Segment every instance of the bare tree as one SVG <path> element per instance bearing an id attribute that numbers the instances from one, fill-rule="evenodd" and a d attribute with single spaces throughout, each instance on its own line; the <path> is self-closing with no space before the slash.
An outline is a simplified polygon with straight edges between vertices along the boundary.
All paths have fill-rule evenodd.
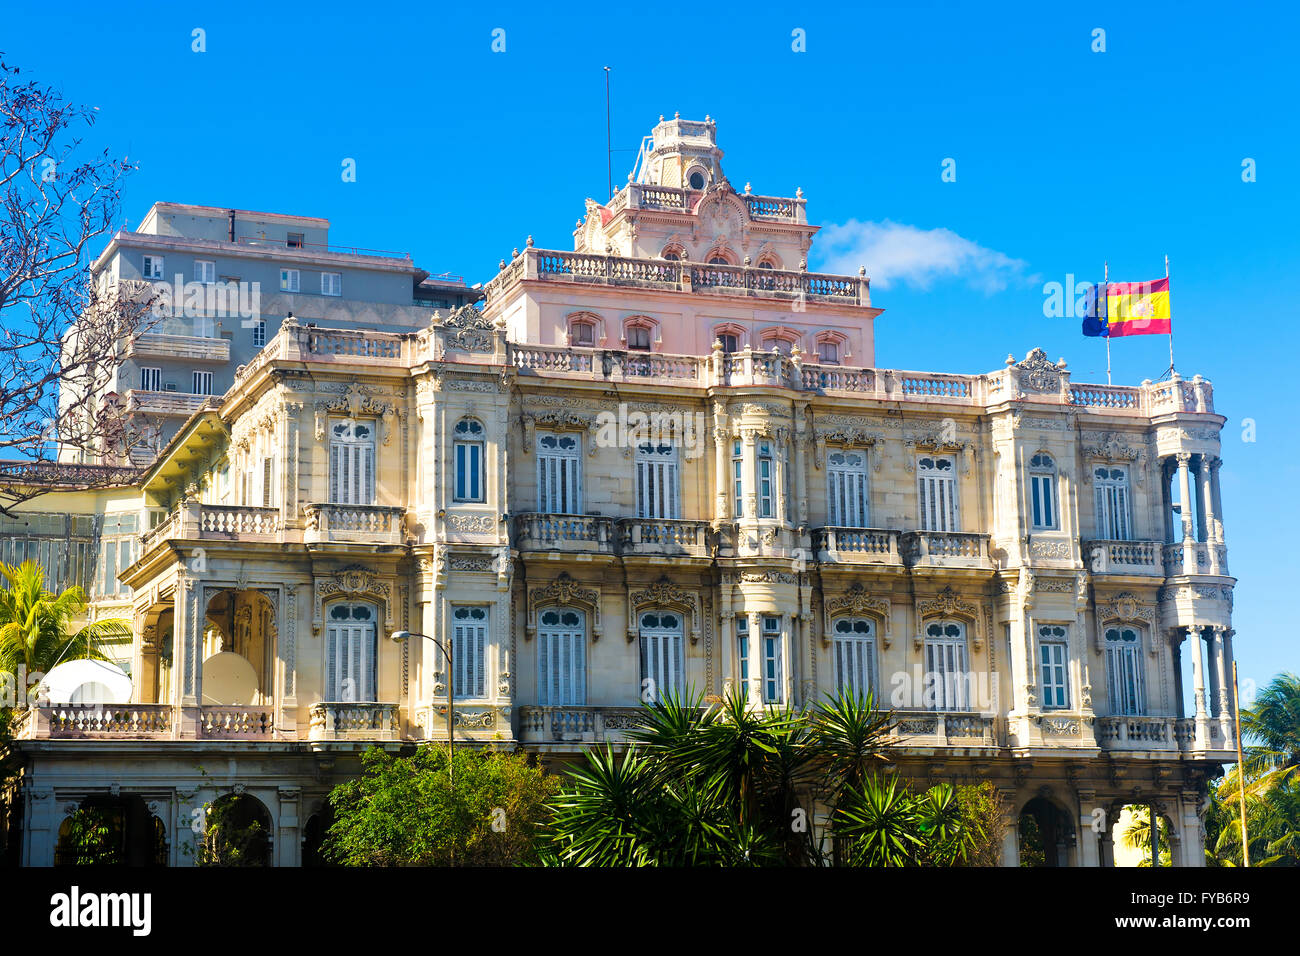
<path id="1" fill-rule="evenodd" d="M 0 511 L 48 489 L 48 484 L 91 486 L 119 483 L 130 449 L 140 438 L 131 432 L 124 411 L 106 391 L 122 361 L 125 344 L 151 323 L 152 288 L 146 283 L 120 284 L 92 280 L 90 254 L 118 220 L 123 178 L 136 167 L 126 161 L 89 148 L 80 136 L 96 122 L 95 108 L 68 104 L 56 89 L 20 78 L 20 69 L 4 62 L 0 53 L 0 456 L 10 460 L 0 463 Z M 86 460 L 83 451 L 110 468 L 71 464 Z"/>

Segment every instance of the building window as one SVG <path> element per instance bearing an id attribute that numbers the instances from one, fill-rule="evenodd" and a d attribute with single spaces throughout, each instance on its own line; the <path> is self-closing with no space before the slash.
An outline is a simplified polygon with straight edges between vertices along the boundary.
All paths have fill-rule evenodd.
<path id="1" fill-rule="evenodd" d="M 1054 462 L 1050 455 L 1040 452 L 1032 457 L 1030 463 L 1030 481 L 1032 505 L 1032 526 L 1034 530 L 1056 530 L 1059 526 L 1056 491 L 1056 470 Z"/>
<path id="2" fill-rule="evenodd" d="M 651 330 L 643 326 L 635 325 L 627 327 L 627 335 L 628 349 L 635 350 L 647 351 L 651 350 Z"/>
<path id="3" fill-rule="evenodd" d="M 196 370 L 192 372 L 192 394 L 208 396 L 212 395 L 213 383 L 213 373 L 210 371 L 200 371 Z"/>
<path id="4" fill-rule="evenodd" d="M 1118 626 L 1108 628 L 1104 631 L 1108 686 L 1108 694 L 1111 712 L 1117 715 L 1136 716 L 1145 715 L 1145 698 L 1141 651 L 1141 637 L 1136 628 Z"/>
<path id="5" fill-rule="evenodd" d="M 536 444 L 538 451 L 538 511 L 543 513 L 566 514 L 581 514 L 581 441 L 578 435 L 571 433 L 554 433 L 546 432 L 539 434 Z"/>
<path id="6" fill-rule="evenodd" d="M 834 341 L 824 340 L 818 343 L 818 349 L 819 359 L 822 364 L 839 364 L 839 344 Z"/>
<path id="7" fill-rule="evenodd" d="M 341 273 L 331 272 L 323 272 L 321 275 L 321 294 L 327 296 L 341 296 Z"/>
<path id="8" fill-rule="evenodd" d="M 479 606 L 454 606 L 452 610 L 452 678 L 453 697 L 457 699 L 485 697 L 486 678 L 485 673 L 489 614 L 487 608 Z"/>
<path id="9" fill-rule="evenodd" d="M 264 347 L 266 343 L 266 324 L 265 320 L 260 320 L 252 325 L 252 343 L 254 348 L 260 349 Z"/>
<path id="10" fill-rule="evenodd" d="M 285 268 L 280 270 L 280 290 L 285 292 L 296 293 L 300 292 L 300 272 L 296 269 L 289 269 Z"/>
<path id="11" fill-rule="evenodd" d="M 194 265 L 194 281 L 205 284 L 211 284 L 215 282 L 215 264 L 213 261 L 201 260 L 195 260 Z"/>
<path id="12" fill-rule="evenodd" d="M 730 264 L 725 258 L 715 255 L 708 259 L 708 264 L 725 266 Z"/>
<path id="13" fill-rule="evenodd" d="M 687 180 L 691 189 L 696 190 L 704 190 L 707 184 L 707 177 L 705 171 L 698 167 L 691 169 L 687 176 Z"/>
<path id="14" fill-rule="evenodd" d="M 371 423 L 345 420 L 332 423 L 330 444 L 330 503 L 353 505 L 372 505 L 375 498 L 375 459 L 374 428 Z"/>
<path id="15" fill-rule="evenodd" d="M 1066 663 L 1068 658 L 1067 633 L 1065 627 L 1058 625 L 1044 625 L 1039 627 L 1040 666 L 1043 706 L 1047 709 L 1063 709 L 1069 706 L 1068 680 Z"/>
<path id="16" fill-rule="evenodd" d="M 164 258 L 160 256 L 145 255 L 143 259 L 143 277 L 147 279 L 162 279 L 164 274 Z"/>
<path id="17" fill-rule="evenodd" d="M 676 445 L 650 443 L 646 442 L 636 448 L 636 488 L 638 516 L 644 518 L 675 519 L 680 518 L 680 485 L 678 471 L 678 454 Z"/>
<path id="18" fill-rule="evenodd" d="M 274 485 L 274 459 L 268 456 L 263 458 L 262 463 L 261 486 L 261 505 L 265 508 L 272 508 Z"/>
<path id="19" fill-rule="evenodd" d="M 774 460 L 771 442 L 761 442 L 758 446 L 758 517 L 771 517 L 773 513 L 774 492 L 773 488 L 774 472 Z"/>
<path id="20" fill-rule="evenodd" d="M 943 620 L 929 623 L 925 629 L 925 703 L 928 709 L 943 711 L 962 711 L 968 708 L 965 625 L 959 622 Z"/>
<path id="21" fill-rule="evenodd" d="M 541 706 L 585 706 L 585 652 L 586 648 L 585 613 L 573 608 L 553 608 L 539 611 L 538 642 L 538 701 Z"/>
<path id="22" fill-rule="evenodd" d="M 1112 466 L 1099 466 L 1094 469 L 1094 489 L 1097 532 L 1103 540 L 1130 540 L 1132 532 L 1129 509 L 1129 497 L 1128 475 L 1126 469 Z"/>
<path id="23" fill-rule="evenodd" d="M 735 618 L 737 665 L 740 685 L 745 695 L 748 696 L 749 669 L 749 635 L 748 616 L 740 615 Z"/>
<path id="24" fill-rule="evenodd" d="M 675 612 L 655 610 L 643 613 L 640 617 L 641 668 L 642 680 L 642 700 L 663 701 L 667 695 L 680 697 L 684 690 L 684 664 L 683 660 L 682 617 Z"/>
<path id="25" fill-rule="evenodd" d="M 571 344 L 588 347 L 594 346 L 595 342 L 595 330 L 593 324 L 588 322 L 573 322 L 570 327 L 570 336 Z"/>
<path id="26" fill-rule="evenodd" d="M 830 526 L 864 528 L 869 526 L 868 488 L 867 477 L 867 452 L 860 449 L 845 449 L 831 452 L 827 459 L 828 467 L 827 471 Z"/>
<path id="27" fill-rule="evenodd" d="M 837 689 L 855 697 L 864 697 L 876 687 L 874 659 L 875 649 L 875 625 L 870 619 L 857 617 L 853 618 L 838 618 L 833 622 L 832 639 Z"/>
<path id="28" fill-rule="evenodd" d="M 733 508 L 734 516 L 743 517 L 744 462 L 742 441 L 733 441 L 732 464 L 733 494 Z"/>
<path id="29" fill-rule="evenodd" d="M 960 530 L 956 490 L 956 460 L 950 456 L 926 456 L 918 460 L 918 488 L 921 530 L 941 532 L 955 532 Z"/>
<path id="30" fill-rule="evenodd" d="M 733 333 L 720 333 L 717 337 L 721 345 L 723 352 L 729 354 L 739 351 L 739 337 Z"/>
<path id="31" fill-rule="evenodd" d="M 784 702 L 783 652 L 780 628 L 780 618 L 775 616 L 763 616 L 762 625 L 763 703 L 778 704 Z"/>
<path id="32" fill-rule="evenodd" d="M 376 625 L 374 608 L 366 604 L 337 603 L 330 605 L 326 633 L 326 686 L 330 701 L 343 702 L 370 702 L 375 700 Z"/>
<path id="33" fill-rule="evenodd" d="M 305 235 L 301 233 L 288 233 L 287 238 L 287 247 L 293 249 L 299 249 L 303 248 Z"/>
<path id="34" fill-rule="evenodd" d="M 662 258 L 669 261 L 680 261 L 681 257 L 680 251 L 674 248 L 670 248 L 665 250 L 662 254 Z"/>
<path id="35" fill-rule="evenodd" d="M 788 339 L 780 337 L 768 337 L 763 340 L 762 349 L 767 352 L 776 351 L 782 355 L 787 357 L 791 355 L 794 342 Z"/>
<path id="36" fill-rule="evenodd" d="M 140 370 L 140 388 L 145 391 L 161 391 L 161 368 L 155 367 L 142 367 Z"/>
<path id="37" fill-rule="evenodd" d="M 484 501 L 483 472 L 483 440 L 484 430 L 482 424 L 472 419 L 462 419 L 454 426 L 455 501 Z"/>

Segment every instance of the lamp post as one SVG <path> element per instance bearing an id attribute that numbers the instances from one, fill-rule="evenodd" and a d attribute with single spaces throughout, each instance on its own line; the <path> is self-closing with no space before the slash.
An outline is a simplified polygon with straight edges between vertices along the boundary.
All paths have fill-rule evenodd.
<path id="1" fill-rule="evenodd" d="M 402 631 L 395 631 L 390 634 L 390 640 L 396 643 L 403 643 L 411 637 L 422 637 L 433 643 L 445 656 L 447 663 L 447 719 L 449 771 L 449 786 L 454 789 L 454 668 L 453 656 L 450 641 L 440 640 L 429 635 L 416 632 Z"/>

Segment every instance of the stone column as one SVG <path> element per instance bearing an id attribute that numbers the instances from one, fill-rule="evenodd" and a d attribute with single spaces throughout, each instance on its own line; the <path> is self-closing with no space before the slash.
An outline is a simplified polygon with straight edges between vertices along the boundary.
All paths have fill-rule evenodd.
<path id="1" fill-rule="evenodd" d="M 799 527 L 805 527 L 808 522 L 808 506 L 806 464 L 807 433 L 803 425 L 804 417 L 800 409 L 796 414 L 796 425 L 793 438 L 794 450 L 794 494 L 796 502 L 792 523 Z"/>
<path id="2" fill-rule="evenodd" d="M 1183 574 L 1190 575 L 1197 573 L 1196 546 L 1193 529 L 1192 511 L 1193 507 L 1189 472 L 1190 454 L 1180 452 L 1177 457 L 1180 488 L 1180 513 L 1183 536 L 1182 546 L 1183 556 Z"/>
<path id="3" fill-rule="evenodd" d="M 1201 643 L 1201 635 L 1197 628 L 1186 628 L 1187 639 L 1192 642 L 1193 658 L 1193 676 L 1195 711 L 1195 737 L 1197 749 L 1205 749 L 1208 736 L 1208 721 L 1205 709 L 1204 664 L 1204 653 Z"/>
<path id="4" fill-rule="evenodd" d="M 1079 866 L 1096 868 L 1102 866 L 1099 844 L 1099 834 L 1095 828 L 1096 818 L 1093 811 L 1096 804 L 1096 792 L 1089 790 L 1079 790 L 1078 794 L 1080 810 L 1077 841 Z M 1100 819 L 1105 820 L 1104 814 Z"/>
<path id="5" fill-rule="evenodd" d="M 749 616 L 748 657 L 748 667 L 749 675 L 747 695 L 749 703 L 753 706 L 761 706 L 762 700 L 762 673 L 763 667 L 762 652 L 762 619 L 763 615 L 756 611 L 750 611 Z"/>
<path id="6" fill-rule="evenodd" d="M 715 521 L 721 522 L 733 517 L 728 506 L 729 500 L 728 486 L 730 479 L 729 457 L 728 452 L 729 437 L 723 413 L 724 407 L 717 403 L 714 407 L 714 423 L 713 434 L 715 445 L 715 484 L 716 500 Z"/>
<path id="7" fill-rule="evenodd" d="M 1206 542 L 1209 564 L 1209 573 L 1214 574 L 1221 574 L 1217 536 L 1218 529 L 1215 514 L 1212 459 L 1202 455 L 1198 478 L 1198 497 L 1200 501 L 1199 515 L 1202 522 L 1202 530 L 1201 539 Z"/>
<path id="8" fill-rule="evenodd" d="M 724 575 L 720 588 L 719 603 L 719 630 L 721 649 L 722 689 L 725 698 L 737 682 L 736 663 L 736 642 L 735 619 L 732 609 L 732 586 Z"/>
<path id="9" fill-rule="evenodd" d="M 756 437 L 752 430 L 746 429 L 743 434 L 743 448 L 742 469 L 745 500 L 743 504 L 743 521 L 752 525 L 756 522 L 758 509 L 758 470 L 756 452 Z"/>
<path id="10" fill-rule="evenodd" d="M 278 791 L 279 803 L 278 838 L 275 842 L 275 865 L 279 867 L 301 867 L 301 841 L 299 815 L 301 799 L 301 790 L 297 787 L 280 787 Z"/>
<path id="11" fill-rule="evenodd" d="M 21 864 L 25 867 L 53 867 L 59 827 L 62 819 L 53 788 L 46 787 L 38 788 L 29 786 L 25 790 L 25 823 L 22 841 Z"/>
<path id="12" fill-rule="evenodd" d="M 1002 800 L 1004 831 L 1002 842 L 1001 867 L 1019 867 L 1018 840 L 1018 814 L 1015 809 L 1016 801 L 1016 791 L 1012 789 L 1000 789 L 999 793 Z"/>
<path id="13" fill-rule="evenodd" d="M 1227 628 L 1222 626 L 1215 626 L 1211 628 L 1213 633 L 1211 656 L 1216 677 L 1216 706 L 1215 715 L 1219 721 L 1224 747 L 1229 747 L 1233 738 L 1231 691 L 1228 681 L 1230 678 L 1226 652 Z"/>
<path id="14" fill-rule="evenodd" d="M 1206 865 L 1204 849 L 1204 832 L 1199 812 L 1201 801 L 1201 794 L 1196 791 L 1182 791 L 1177 802 L 1178 830 L 1177 841 L 1170 839 L 1172 863 L 1176 866 L 1199 868 Z"/>

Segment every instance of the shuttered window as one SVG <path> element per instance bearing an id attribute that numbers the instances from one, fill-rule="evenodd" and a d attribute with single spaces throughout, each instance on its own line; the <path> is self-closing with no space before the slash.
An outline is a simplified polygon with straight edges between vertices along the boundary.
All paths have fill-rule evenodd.
<path id="1" fill-rule="evenodd" d="M 564 514 L 581 514 L 581 442 L 579 436 L 571 433 L 540 433 L 536 441 L 538 464 L 538 512 Z"/>
<path id="2" fill-rule="evenodd" d="M 925 631 L 925 704 L 928 709 L 943 711 L 964 711 L 968 706 L 965 624 L 953 621 L 934 621 L 927 625 Z"/>
<path id="3" fill-rule="evenodd" d="M 871 620 L 864 618 L 838 618 L 833 622 L 832 640 L 837 688 L 853 696 L 863 696 L 875 690 L 875 627 Z"/>
<path id="4" fill-rule="evenodd" d="M 1098 533 L 1103 540 L 1130 540 L 1132 532 L 1131 526 L 1128 475 L 1126 469 L 1110 466 L 1095 467 L 1093 474 L 1096 518 Z"/>
<path id="5" fill-rule="evenodd" d="M 676 519 L 680 517 L 680 491 L 677 449 L 674 445 L 654 443 L 643 443 L 636 448 L 636 492 L 639 517 L 647 518 Z"/>
<path id="6" fill-rule="evenodd" d="M 452 647 L 453 692 L 454 698 L 481 698 L 486 696 L 486 652 L 488 641 L 488 630 L 489 612 L 487 608 L 476 606 L 472 607 L 458 606 L 452 609 L 453 636 Z"/>
<path id="7" fill-rule="evenodd" d="M 375 468 L 374 430 L 372 424 L 346 420 L 332 424 L 330 448 L 330 502 L 338 504 L 363 505 L 375 504 Z"/>
<path id="8" fill-rule="evenodd" d="M 919 459 L 917 470 L 921 530 L 944 532 L 960 531 L 957 499 L 956 470 L 955 458 L 948 456 L 927 456 Z"/>
<path id="9" fill-rule="evenodd" d="M 1141 638 L 1137 629 L 1126 627 L 1113 627 L 1105 630 L 1105 642 L 1109 701 L 1112 714 L 1136 716 L 1145 714 L 1145 696 L 1141 654 Z"/>
<path id="10" fill-rule="evenodd" d="M 866 451 L 853 449 L 831 452 L 828 456 L 828 491 L 830 526 L 863 528 L 868 527 L 869 518 Z"/>
<path id="11" fill-rule="evenodd" d="M 1068 650 L 1066 641 L 1067 633 L 1063 625 L 1044 625 L 1039 627 L 1040 682 L 1042 689 L 1043 707 L 1050 709 L 1061 709 L 1069 706 L 1069 698 L 1067 668 Z"/>
<path id="12" fill-rule="evenodd" d="M 472 419 L 461 419 L 454 428 L 455 501 L 484 501 L 483 462 L 483 445 L 484 429 L 481 423 Z"/>
<path id="13" fill-rule="evenodd" d="M 780 631 L 780 617 L 766 616 L 762 619 L 761 647 L 763 660 L 763 703 L 781 703 L 784 699 L 784 676 L 782 638 Z"/>
<path id="14" fill-rule="evenodd" d="M 339 603 L 330 606 L 326 637 L 327 645 L 326 684 L 330 702 L 372 702 L 376 700 L 375 679 L 376 637 L 374 609 L 370 605 Z"/>
<path id="15" fill-rule="evenodd" d="M 642 700 L 663 700 L 667 694 L 681 696 L 684 690 L 684 664 L 683 660 L 682 619 L 676 612 L 655 610 L 642 613 L 639 622 L 641 648 Z"/>
<path id="16" fill-rule="evenodd" d="M 1053 530 L 1059 528 L 1056 485 L 1056 471 L 1053 459 L 1045 453 L 1037 453 L 1030 460 L 1030 481 L 1032 521 L 1033 530 Z"/>
<path id="17" fill-rule="evenodd" d="M 586 705 L 585 661 L 586 643 L 585 615 L 582 611 L 566 608 L 553 608 L 539 611 L 538 642 L 538 701 L 541 706 Z"/>

